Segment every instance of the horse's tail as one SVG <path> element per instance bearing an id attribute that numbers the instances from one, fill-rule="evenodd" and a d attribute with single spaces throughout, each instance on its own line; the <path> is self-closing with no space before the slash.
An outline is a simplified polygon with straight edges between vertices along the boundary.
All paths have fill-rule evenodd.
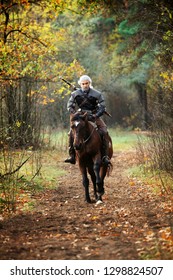
<path id="1" fill-rule="evenodd" d="M 111 173 L 113 169 L 113 166 L 111 162 L 110 161 L 107 167 L 106 176 L 107 174 L 108 178 Z"/>

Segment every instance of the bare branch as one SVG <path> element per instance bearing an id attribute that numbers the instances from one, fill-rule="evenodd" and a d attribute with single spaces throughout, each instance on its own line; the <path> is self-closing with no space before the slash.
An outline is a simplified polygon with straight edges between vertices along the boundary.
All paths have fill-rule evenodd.
<path id="1" fill-rule="evenodd" d="M 20 165 L 14 170 L 10 172 L 8 172 L 2 175 L 0 173 L 0 179 L 3 179 L 8 176 L 12 175 L 21 169 L 22 166 L 30 159 L 32 155 L 29 157 Z"/>

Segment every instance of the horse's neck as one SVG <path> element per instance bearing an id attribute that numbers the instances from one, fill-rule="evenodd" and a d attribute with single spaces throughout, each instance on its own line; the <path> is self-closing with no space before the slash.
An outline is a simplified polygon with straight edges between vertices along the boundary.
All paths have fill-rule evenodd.
<path id="1" fill-rule="evenodd" d="M 84 133 L 85 135 L 83 136 L 88 137 L 89 136 L 92 130 L 92 125 L 88 122 L 85 123 L 85 128 Z"/>
<path id="2" fill-rule="evenodd" d="M 89 138 L 90 140 L 90 138 L 93 134 L 95 128 L 94 124 L 91 123 L 87 121 L 85 124 L 85 129 L 83 131 L 83 135 L 82 136 L 85 140 Z"/>
<path id="3" fill-rule="evenodd" d="M 85 127 L 85 136 L 83 136 L 84 140 L 85 140 L 84 142 L 86 145 L 89 144 L 90 148 L 92 144 L 92 153 L 94 153 L 100 151 L 101 141 L 100 135 L 98 133 L 96 129 L 96 126 L 93 122 L 93 124 L 89 122 L 88 122 Z"/>

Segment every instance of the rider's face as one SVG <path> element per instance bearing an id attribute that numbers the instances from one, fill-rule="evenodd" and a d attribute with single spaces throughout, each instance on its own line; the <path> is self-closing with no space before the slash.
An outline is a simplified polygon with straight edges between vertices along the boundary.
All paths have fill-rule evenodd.
<path id="1" fill-rule="evenodd" d="M 83 91 L 86 90 L 88 90 L 90 86 L 90 82 L 87 80 L 85 80 L 80 83 L 82 84 L 80 84 Z"/>

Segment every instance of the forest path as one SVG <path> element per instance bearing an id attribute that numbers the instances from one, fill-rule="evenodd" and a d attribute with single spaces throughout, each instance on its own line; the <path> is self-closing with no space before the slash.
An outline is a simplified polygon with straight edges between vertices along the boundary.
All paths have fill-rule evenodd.
<path id="1" fill-rule="evenodd" d="M 87 204 L 84 200 L 84 192 L 81 182 L 81 177 L 77 165 L 71 165 L 63 163 L 63 168 L 67 169 L 67 174 L 59 179 L 59 184 L 57 190 L 47 190 L 36 195 L 37 205 L 34 211 L 17 215 L 0 221 L 0 259 L 21 259 L 25 260 L 34 259 L 47 259 L 51 260 L 58 259 L 64 260 L 81 259 L 86 260 L 115 259 L 119 260 L 128 259 L 173 259 L 173 239 L 172 232 L 173 226 L 172 203 L 168 196 L 166 197 L 154 194 L 151 188 L 144 186 L 139 182 L 128 178 L 126 170 L 135 164 L 135 152 L 132 150 L 115 153 L 112 162 L 114 167 L 110 176 L 105 178 L 105 194 L 103 198 L 104 203 L 97 205 L 95 203 Z"/>

